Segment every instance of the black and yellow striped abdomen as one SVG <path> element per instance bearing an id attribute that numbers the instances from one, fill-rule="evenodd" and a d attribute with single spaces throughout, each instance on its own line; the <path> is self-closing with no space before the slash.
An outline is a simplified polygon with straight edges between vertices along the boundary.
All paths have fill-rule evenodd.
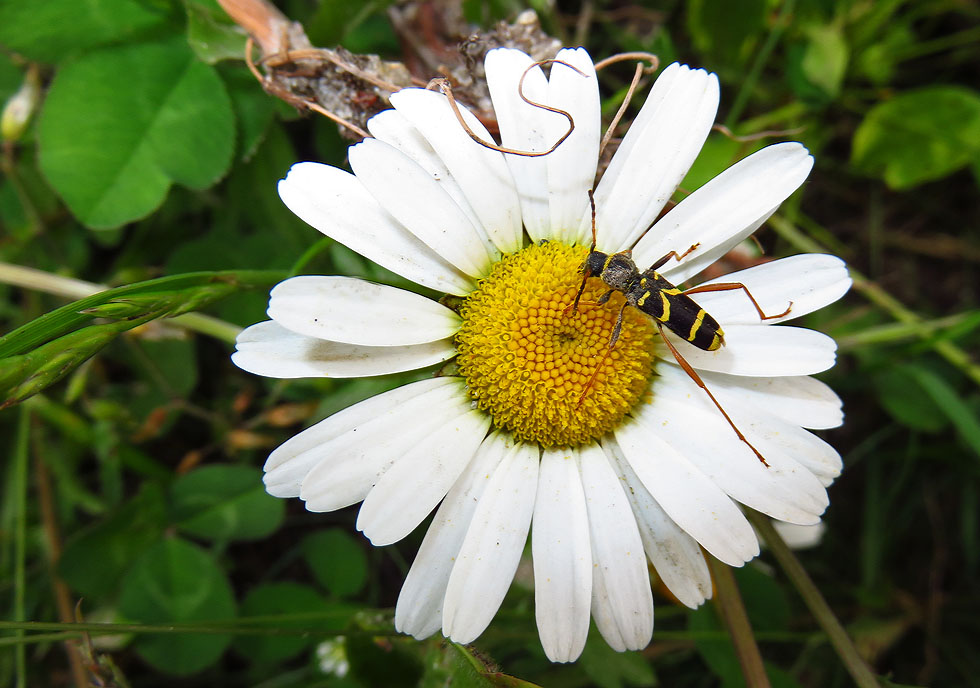
<path id="1" fill-rule="evenodd" d="M 711 351 L 717 350 L 723 342 L 723 332 L 718 322 L 693 300 L 655 271 L 649 270 L 643 273 L 627 294 L 627 299 L 638 309 L 657 320 L 674 333 L 702 350 Z"/>

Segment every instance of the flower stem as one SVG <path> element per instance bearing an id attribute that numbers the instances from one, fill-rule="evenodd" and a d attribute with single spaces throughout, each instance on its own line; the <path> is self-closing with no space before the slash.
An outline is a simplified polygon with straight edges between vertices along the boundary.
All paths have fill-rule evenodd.
<path id="1" fill-rule="evenodd" d="M 880 688 L 878 681 L 871 669 L 862 657 L 839 621 L 797 558 L 773 527 L 768 517 L 751 510 L 746 510 L 746 515 L 752 525 L 762 537 L 787 576 L 800 595 L 819 625 L 823 629 L 852 679 L 859 688 Z"/>
<path id="2" fill-rule="evenodd" d="M 770 683 L 766 673 L 760 651 L 755 638 L 731 568 L 709 555 L 707 559 L 717 595 L 716 600 L 717 608 L 730 636 L 748 688 L 770 688 Z"/>

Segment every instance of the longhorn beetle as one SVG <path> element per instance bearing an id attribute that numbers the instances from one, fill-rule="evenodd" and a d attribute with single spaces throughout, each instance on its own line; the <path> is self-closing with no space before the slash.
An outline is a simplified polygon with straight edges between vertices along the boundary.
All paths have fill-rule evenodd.
<path id="1" fill-rule="evenodd" d="M 582 269 L 583 280 L 570 310 L 576 312 L 588 278 L 596 275 L 610 288 L 598 300 L 599 305 L 605 304 L 617 290 L 624 295 L 624 302 L 619 312 L 605 356 L 615 345 L 621 333 L 623 314 L 627 306 L 631 306 L 650 316 L 659 330 L 661 337 L 682 369 L 708 396 L 724 417 L 741 441 L 751 449 L 764 466 L 770 467 L 762 454 L 749 442 L 695 371 L 665 335 L 664 326 L 701 350 L 716 351 L 724 344 L 724 333 L 718 322 L 691 298 L 691 294 L 722 291 L 743 290 L 763 321 L 787 316 L 792 307 L 792 300 L 784 312 L 776 315 L 766 315 L 744 283 L 718 283 L 681 290 L 656 272 L 671 259 L 679 261 L 699 247 L 699 243 L 694 244 L 681 254 L 671 251 L 641 273 L 632 259 L 631 249 L 612 254 L 596 251 L 596 212 L 593 191 L 589 190 L 592 215 L 592 245 Z M 579 401 L 583 400 L 594 382 L 599 369 L 600 361 Z"/>

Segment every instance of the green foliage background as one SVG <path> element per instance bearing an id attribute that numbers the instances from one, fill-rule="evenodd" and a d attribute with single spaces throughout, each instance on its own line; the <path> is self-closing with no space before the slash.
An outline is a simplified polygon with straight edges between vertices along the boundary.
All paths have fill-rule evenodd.
<path id="1" fill-rule="evenodd" d="M 390 611 L 424 529 L 396 547 L 371 549 L 353 528 L 355 509 L 317 515 L 263 493 L 260 466 L 268 451 L 304 425 L 411 378 L 275 381 L 244 374 L 228 361 L 235 328 L 262 319 L 269 286 L 290 273 L 346 274 L 411 286 L 309 228 L 281 205 L 274 186 L 294 161 L 311 158 L 343 166 L 346 144 L 329 121 L 302 117 L 262 92 L 241 61 L 244 41 L 212 0 L 0 0 L 0 102 L 13 95 L 34 69 L 44 91 L 25 130 L 4 144 L 0 199 L 0 329 L 13 335 L 0 339 L 0 387 L 18 404 L 0 412 L 4 453 L 0 535 L 0 685 L 71 686 L 63 640 L 78 643 L 93 685 L 323 687 L 521 684 L 521 680 L 552 686 L 740 686 L 745 682 L 712 604 L 692 612 L 658 595 L 654 643 L 643 653 L 616 654 L 595 637 L 574 666 L 548 664 L 535 637 L 532 592 L 519 581 L 474 652 L 435 638 L 420 643 L 393 633 Z M 979 686 L 978 481 L 980 474 L 980 307 L 980 203 L 980 6 L 937 0 L 770 0 L 633 3 L 599 1 L 576 4 L 533 2 L 545 29 L 569 45 L 583 43 L 595 58 L 642 49 L 718 72 L 723 86 L 721 121 L 737 135 L 782 132 L 744 143 L 714 132 L 683 186 L 690 190 L 769 140 L 801 140 L 818 160 L 809 180 L 759 234 L 768 254 L 829 251 L 845 258 L 855 271 L 855 290 L 807 323 L 836 337 L 842 347 L 838 367 L 823 376 L 845 400 L 846 424 L 825 435 L 844 455 L 845 472 L 832 488 L 824 541 L 799 557 L 885 685 Z M 846 686 L 852 681 L 792 586 L 766 553 L 736 575 L 773 686 Z M 283 0 L 281 9 L 305 26 L 314 43 L 403 58 L 384 3 Z M 36 320 L 69 300 L 53 275 L 124 287 Z M 467 2 L 461 8 L 475 29 L 514 17 L 523 7 L 511 1 Z M 621 101 L 632 70 L 623 65 L 603 71 L 604 109 L 611 116 Z M 9 263 L 48 273 L 33 289 L 16 286 Z M 56 623 L 73 617 L 77 600 L 80 617 L 93 624 L 90 638 Z M 181 315 L 203 308 L 225 323 Z"/>

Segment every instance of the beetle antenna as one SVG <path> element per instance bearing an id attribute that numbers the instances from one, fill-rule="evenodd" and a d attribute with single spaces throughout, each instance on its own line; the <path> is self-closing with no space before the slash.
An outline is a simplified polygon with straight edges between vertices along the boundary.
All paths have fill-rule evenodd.
<path id="1" fill-rule="evenodd" d="M 589 189 L 588 194 L 591 210 L 591 220 L 592 240 L 591 251 L 595 251 L 597 242 L 596 237 L 596 207 L 594 199 L 594 193 L 593 189 Z"/>

